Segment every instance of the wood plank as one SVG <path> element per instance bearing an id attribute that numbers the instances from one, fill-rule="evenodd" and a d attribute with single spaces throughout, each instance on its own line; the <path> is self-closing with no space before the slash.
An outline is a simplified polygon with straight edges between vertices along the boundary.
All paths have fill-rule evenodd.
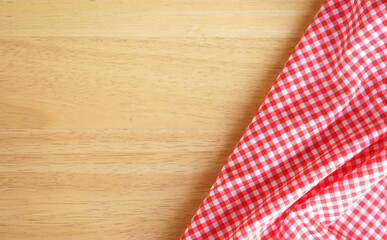
<path id="1" fill-rule="evenodd" d="M 0 127 L 10 129 L 31 128 L 35 129 L 114 128 L 137 129 L 216 129 L 232 128 L 236 125 L 247 125 L 263 100 L 298 40 L 294 38 L 290 39 L 266 39 L 188 38 L 181 39 L 169 38 L 103 38 L 33 37 L 0 37 L 0 51 L 2 58 L 0 65 L 0 105 L 2 112 L 0 119 Z"/>
<path id="2" fill-rule="evenodd" d="M 257 1 L 219 0 L 214 1 L 202 0 L 196 1 L 176 0 L 126 1 L 114 0 L 92 1 L 77 1 L 71 0 L 59 1 L 41 0 L 35 1 L 1 0 L 0 5 L 0 36 L 130 36 L 159 37 L 166 36 L 170 37 L 193 36 L 234 37 L 290 37 L 302 34 L 305 28 L 300 28 L 300 23 L 310 21 L 311 12 L 315 13 L 323 1 L 298 0 L 294 1 L 268 0 Z"/>
<path id="3" fill-rule="evenodd" d="M 229 131 L 197 131 L 155 130 L 149 131 L 127 130 L 75 130 L 9 130 L 0 134 L 0 225 L 0 236 L 4 239 L 168 239 L 177 239 L 188 223 L 198 205 L 203 199 L 238 138 L 239 133 L 229 136 Z"/>

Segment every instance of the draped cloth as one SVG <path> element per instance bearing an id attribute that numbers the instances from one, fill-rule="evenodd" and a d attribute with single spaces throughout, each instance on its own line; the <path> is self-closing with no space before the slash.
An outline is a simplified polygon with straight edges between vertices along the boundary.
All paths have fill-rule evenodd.
<path id="1" fill-rule="evenodd" d="M 303 35 L 256 114 L 225 164 L 207 196 L 200 206 L 182 237 L 186 240 L 205 239 L 387 239 L 387 127 L 387 0 L 326 0 Z"/>

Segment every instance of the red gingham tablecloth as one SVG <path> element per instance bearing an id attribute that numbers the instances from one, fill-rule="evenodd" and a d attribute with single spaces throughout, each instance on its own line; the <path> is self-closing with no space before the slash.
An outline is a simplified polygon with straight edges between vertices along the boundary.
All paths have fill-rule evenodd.
<path id="1" fill-rule="evenodd" d="M 387 127 L 387 0 L 326 0 L 299 42 L 266 98 L 218 176 L 209 193 L 192 219 L 182 238 L 186 240 L 203 239 L 387 239 Z"/>

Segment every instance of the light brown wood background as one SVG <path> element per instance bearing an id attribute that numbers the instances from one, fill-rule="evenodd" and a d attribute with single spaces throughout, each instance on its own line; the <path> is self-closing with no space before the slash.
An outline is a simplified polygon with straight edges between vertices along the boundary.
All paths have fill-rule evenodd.
<path id="1" fill-rule="evenodd" d="M 253 116 L 306 28 L 321 5 L 323 0 L 131 0 L 127 1 L 117 0 L 0 0 L 0 239 L 141 239 L 178 239 L 181 235 Z"/>

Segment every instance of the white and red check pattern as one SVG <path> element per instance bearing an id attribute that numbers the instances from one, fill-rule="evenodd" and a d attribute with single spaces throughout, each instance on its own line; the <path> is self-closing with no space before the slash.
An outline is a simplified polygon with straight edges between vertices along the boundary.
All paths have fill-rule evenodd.
<path id="1" fill-rule="evenodd" d="M 222 170 L 207 196 L 192 219 L 182 238 L 186 240 L 203 239 L 387 239 L 387 81 L 387 0 L 326 0 L 296 47 L 266 98 Z"/>

